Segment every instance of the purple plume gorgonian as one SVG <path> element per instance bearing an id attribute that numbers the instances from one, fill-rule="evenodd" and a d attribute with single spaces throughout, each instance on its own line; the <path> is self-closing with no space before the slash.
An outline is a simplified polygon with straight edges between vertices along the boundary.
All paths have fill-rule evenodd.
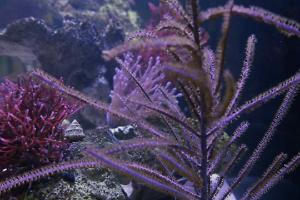
<path id="1" fill-rule="evenodd" d="M 208 122 L 202 110 L 201 98 L 197 93 L 198 89 L 191 85 L 180 85 L 182 93 L 188 102 L 198 124 L 191 124 L 188 118 L 181 110 L 173 109 L 166 109 L 147 100 L 136 100 L 126 99 L 123 103 L 129 102 L 144 107 L 157 114 L 169 129 L 168 131 L 164 131 L 150 123 L 146 119 L 136 118 L 133 113 L 123 113 L 104 103 L 91 98 L 62 84 L 57 80 L 41 71 L 37 70 L 32 74 L 68 95 L 93 106 L 97 109 L 104 110 L 117 117 L 124 118 L 152 136 L 143 138 L 130 140 L 98 150 L 88 148 L 87 153 L 96 158 L 99 165 L 108 167 L 116 171 L 129 176 L 153 188 L 182 199 L 205 199 L 204 195 L 213 200 L 226 199 L 236 189 L 251 170 L 271 139 L 290 106 L 293 99 L 297 92 L 300 77 L 299 73 L 284 81 L 240 106 L 236 105 L 239 94 L 233 95 L 230 109 L 220 118 L 205 126 Z M 230 161 L 228 161 L 220 172 L 218 169 L 230 146 L 237 143 L 238 139 L 244 134 L 249 126 L 248 122 L 242 122 L 233 133 L 226 145 L 215 156 L 212 153 L 224 129 L 241 115 L 279 95 L 286 92 L 284 99 L 275 116 L 269 128 L 248 160 L 243 166 L 232 184 L 226 190 L 222 189 L 224 179 L 246 150 L 245 145 L 240 145 Z M 258 199 L 288 173 L 300 164 L 300 153 L 285 164 L 286 154 L 281 153 L 264 173 L 261 179 L 249 187 L 242 199 Z M 140 150 L 149 149 L 153 151 L 162 167 L 160 171 L 144 165 L 121 160 L 115 156 L 126 151 Z M 247 68 L 251 65 L 251 59 L 247 60 L 253 54 L 255 43 L 255 37 L 251 36 L 248 40 L 245 60 L 242 74 L 238 82 L 237 91 L 241 92 L 246 80 L 245 76 Z M 220 174 L 220 178 L 214 188 L 209 188 L 211 176 L 216 173 Z M 171 125 L 177 123 L 176 128 Z M 178 180 L 178 173 L 182 178 Z"/>

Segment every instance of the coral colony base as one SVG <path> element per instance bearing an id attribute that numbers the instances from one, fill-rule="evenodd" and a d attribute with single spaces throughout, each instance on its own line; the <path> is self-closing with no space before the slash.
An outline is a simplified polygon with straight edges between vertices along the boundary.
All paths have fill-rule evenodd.
<path id="1" fill-rule="evenodd" d="M 224 54 L 232 14 L 243 15 L 274 26 L 288 36 L 300 37 L 300 25 L 296 22 L 257 7 L 245 7 L 236 5 L 231 0 L 224 6 L 201 11 L 196 0 L 187 1 L 186 10 L 175 0 L 161 0 L 160 6 L 151 10 L 162 9 L 159 24 L 152 24 L 147 29 L 131 34 L 124 44 L 102 53 L 107 60 L 123 54 L 123 58 L 117 58 L 120 67 L 115 76 L 111 104 L 104 103 L 66 86 L 60 81 L 38 69 L 30 73 L 34 80 L 48 85 L 54 93 L 60 93 L 68 98 L 72 98 L 84 105 L 91 105 L 96 109 L 106 111 L 109 123 L 119 123 L 119 120 L 131 124 L 142 132 L 142 136 L 99 149 L 88 147 L 85 152 L 90 158 L 86 160 L 77 160 L 59 163 L 33 169 L 23 174 L 10 177 L 0 183 L 0 195 L 16 187 L 65 170 L 86 167 L 106 167 L 131 178 L 149 187 L 179 199 L 212 200 L 230 199 L 232 194 L 240 185 L 253 168 L 272 138 L 291 105 L 294 98 L 297 93 L 300 81 L 300 72 L 295 75 L 242 104 L 238 103 L 250 71 L 254 57 L 256 39 L 254 35 L 249 36 L 247 41 L 244 60 L 239 80 L 235 81 L 229 71 L 224 68 Z M 246 145 L 237 143 L 250 126 L 248 121 L 242 121 L 222 148 L 216 152 L 217 145 L 227 127 L 244 114 L 283 94 L 283 100 L 263 137 L 238 172 L 232 183 L 225 187 L 223 182 L 247 149 Z M 293 171 L 300 163 L 300 153 L 287 161 L 287 155 L 281 152 L 262 174 L 259 180 L 248 187 L 241 199 L 259 199 L 282 179 L 287 174 Z M 0 149 L 8 156 L 13 144 L 2 136 L 4 134 L 11 138 L 22 135 L 25 140 L 28 132 L 20 133 L 16 130 L 9 120 L 19 120 L 4 110 L 7 106 L 1 98 L 1 116 L 7 113 L 6 120 L 1 121 L 1 133 Z M 216 17 L 223 17 L 222 34 L 215 52 L 208 45 L 205 30 L 201 28 L 202 23 Z M 159 168 L 129 161 L 119 156 L 125 152 L 136 151 L 150 149 L 160 166 Z M 178 96 L 182 97 L 190 112 L 183 112 L 177 101 Z M 55 121 L 55 126 L 70 113 L 64 104 L 64 110 Z M 237 146 L 234 155 L 223 164 L 228 151 L 233 145 Z M 18 109 L 26 114 L 36 107 L 25 108 L 8 108 L 14 111 Z M 53 116 L 58 108 L 53 107 L 53 113 L 49 117 Z M 41 124 L 41 130 L 45 130 L 46 124 Z M 18 98 L 22 98 L 16 95 L 17 102 L 22 102 Z M 47 123 L 43 116 L 41 123 Z M 56 105 L 61 107 L 62 102 Z M 46 152 L 51 155 L 50 149 Z M 9 145 L 8 149 L 3 145 Z"/>

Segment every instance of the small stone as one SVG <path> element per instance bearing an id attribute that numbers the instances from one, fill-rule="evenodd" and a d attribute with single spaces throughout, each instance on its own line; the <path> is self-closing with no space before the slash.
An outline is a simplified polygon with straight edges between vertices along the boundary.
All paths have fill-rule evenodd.
<path id="1" fill-rule="evenodd" d="M 131 139 L 135 137 L 136 137 L 136 135 L 134 131 L 134 127 L 130 125 L 126 125 L 128 126 L 120 126 L 116 128 L 113 128 L 109 129 L 109 130 L 113 136 L 117 138 L 119 140 L 126 140 Z"/>

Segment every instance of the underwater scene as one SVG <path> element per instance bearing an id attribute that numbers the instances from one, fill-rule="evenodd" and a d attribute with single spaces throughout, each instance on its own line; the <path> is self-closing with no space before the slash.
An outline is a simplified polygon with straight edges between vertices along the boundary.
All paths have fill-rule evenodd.
<path id="1" fill-rule="evenodd" d="M 70 0 L 0 0 L 0 200 L 259 200 L 300 200 L 300 70 L 300 0 Z"/>

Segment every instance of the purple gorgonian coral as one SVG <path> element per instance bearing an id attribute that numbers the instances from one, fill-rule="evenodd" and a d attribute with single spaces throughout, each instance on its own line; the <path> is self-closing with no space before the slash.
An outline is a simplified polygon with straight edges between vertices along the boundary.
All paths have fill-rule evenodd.
<path id="1" fill-rule="evenodd" d="M 239 106 L 238 101 L 247 79 L 253 60 L 256 40 L 253 35 L 248 38 L 243 66 L 240 78 L 237 82 L 236 89 L 224 110 L 222 116 L 218 117 L 218 104 L 223 105 L 219 99 L 221 95 L 212 95 L 210 102 L 205 102 L 199 88 L 190 82 L 177 81 L 179 88 L 189 106 L 189 110 L 192 115 L 192 120 L 176 105 L 168 107 L 164 107 L 159 103 L 151 101 L 145 98 L 149 96 L 144 88 L 136 81 L 135 83 L 141 93 L 145 95 L 144 99 L 132 99 L 124 97 L 122 102 L 128 106 L 132 104 L 148 110 L 162 123 L 158 126 L 150 122 L 142 115 L 137 115 L 135 111 L 125 113 L 103 102 L 98 101 L 62 84 L 58 80 L 39 70 L 33 72 L 34 76 L 46 82 L 63 93 L 88 104 L 97 109 L 106 111 L 116 117 L 121 118 L 133 124 L 139 129 L 146 133 L 146 136 L 117 143 L 102 149 L 87 149 L 87 153 L 97 160 L 98 166 L 109 167 L 115 171 L 128 176 L 150 187 L 162 192 L 181 199 L 206 200 L 223 200 L 230 199 L 231 195 L 240 185 L 253 168 L 272 138 L 291 105 L 292 101 L 297 93 L 300 80 L 300 74 L 298 73 Z M 237 143 L 246 132 L 250 124 L 246 120 L 240 123 L 224 146 L 215 153 L 218 142 L 226 128 L 244 114 L 260 106 L 283 93 L 285 96 L 268 129 L 249 158 L 242 166 L 233 181 L 228 187 L 224 187 L 224 181 L 236 163 L 244 154 L 247 149 L 246 145 Z M 300 163 L 300 153 L 286 163 L 287 155 L 281 152 L 274 160 L 258 181 L 249 186 L 241 199 L 259 199 L 283 178 L 287 174 L 292 172 Z M 129 151 L 137 151 L 147 149 L 152 151 L 161 167 L 157 170 L 150 166 L 121 159 L 119 155 Z M 204 70 L 210 78 L 207 84 L 210 89 L 207 93 L 214 91 L 213 85 L 217 85 L 217 79 L 213 78 L 214 67 Z M 232 145 L 239 146 L 230 160 L 223 161 Z M 215 63 L 213 56 L 213 60 L 207 59 L 204 67 L 210 63 Z M 211 178 L 218 174 L 219 178 L 215 180 Z M 130 74 L 131 78 L 136 79 L 134 74 Z M 170 99 L 165 95 L 165 100 Z M 218 102 L 214 105 L 211 101 Z M 1 184 L 6 184 L 9 180 Z M 220 170 L 221 162 L 223 165 Z"/>

